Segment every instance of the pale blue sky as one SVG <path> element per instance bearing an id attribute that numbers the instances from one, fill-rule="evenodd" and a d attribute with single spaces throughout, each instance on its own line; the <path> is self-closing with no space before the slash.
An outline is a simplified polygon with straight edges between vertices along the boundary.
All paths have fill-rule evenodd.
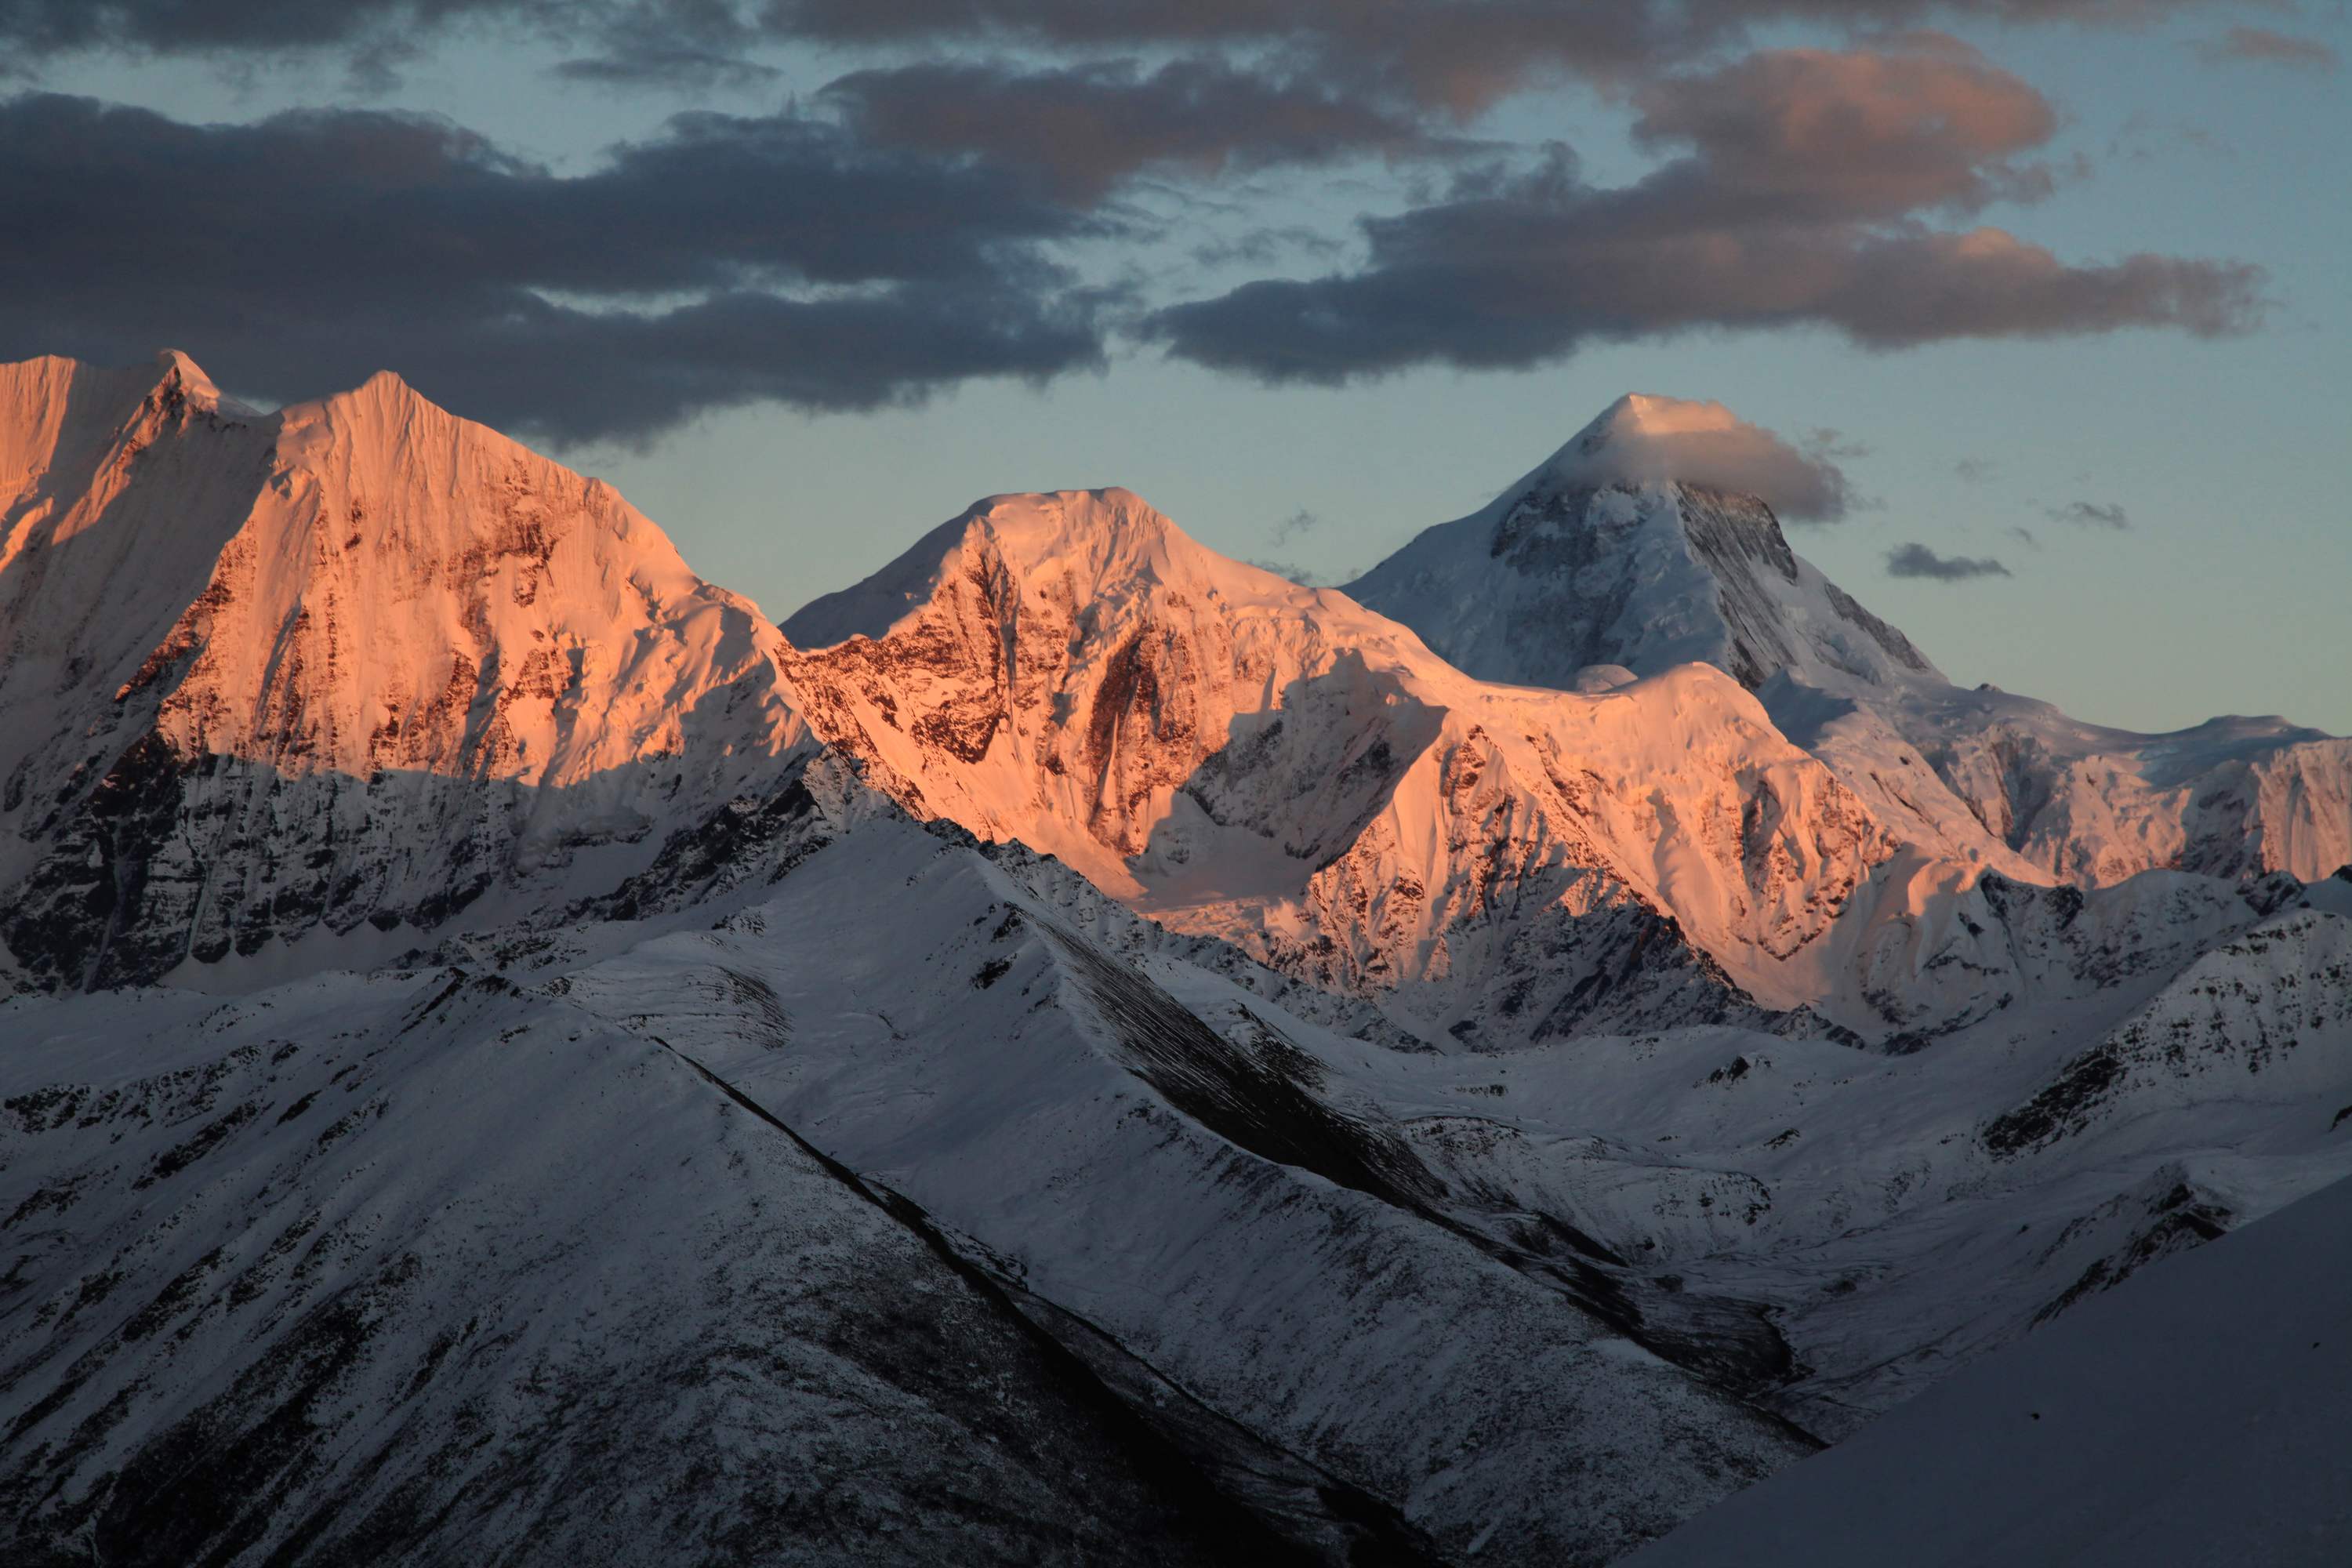
<path id="1" fill-rule="evenodd" d="M 2052 99 L 2064 119 L 2051 157 L 2083 162 L 2050 201 L 1979 216 L 2081 262 L 2145 250 L 2259 263 L 2273 303 L 2259 331 L 2210 340 L 2150 330 L 2051 341 L 1957 342 L 1873 353 L 1818 328 L 1686 335 L 1588 351 L 1534 372 L 1417 371 L 1347 387 L 1262 386 L 1115 342 L 1109 368 L 1034 387 L 982 382 L 883 414 L 809 416 L 762 405 L 707 416 L 643 448 L 578 447 L 559 455 L 610 479 L 668 530 L 698 569 L 782 615 L 877 566 L 970 500 L 995 491 L 1119 484 L 1137 489 L 1207 544 L 1242 557 L 1279 557 L 1331 578 L 1370 564 L 1422 527 L 1474 510 L 1624 390 L 1715 399 L 1793 439 L 1822 426 L 1869 450 L 1843 462 L 1860 491 L 1882 503 L 1834 523 L 1792 528 L 1796 547 L 1921 643 L 1952 677 L 2049 697 L 2084 719 L 2157 730 L 2226 711 L 2278 712 L 2342 733 L 2352 721 L 2352 200 L 2347 200 L 2352 96 L 2342 70 L 2205 61 L 2190 48 L 2226 19 L 2210 11 L 2141 31 L 1956 29 Z M 354 101 L 441 112 L 523 156 L 583 169 L 612 142 L 651 135 L 681 100 L 562 85 L 544 74 L 550 50 L 504 44 L 430 48 L 387 95 L 356 96 L 331 61 L 245 68 L 87 57 L 50 62 L 33 85 L 157 108 L 181 120 L 246 121 L 285 107 Z M 1141 273 L 1172 299 L 1213 294 L 1254 274 L 1310 276 L 1348 259 L 1294 252 L 1253 268 L 1202 268 L 1188 253 L 1199 240 L 1278 217 L 1348 240 L 1353 215 L 1403 205 L 1403 180 L 1377 165 L 1291 173 L 1132 198 L 1176 224 L 1154 244 L 1092 247 L 1070 259 L 1104 279 Z M 1590 176 L 1617 183 L 1643 172 L 1620 108 L 1578 88 L 1511 100 L 1479 130 L 1519 142 L 1558 138 L 1577 147 Z M 1889 577 L 1885 552 L 1916 540 L 1946 554 L 1998 555 L 2014 575 L 1953 584 Z M 778 51 L 776 85 L 701 100 L 747 113 L 832 79 L 848 59 Z M 2129 531 L 2084 530 L 2046 514 L 2076 500 L 2126 508 Z M 2352 27 L 2341 7 L 2306 9 L 2296 29 L 2352 56 Z M 1304 510 L 1318 521 L 1276 543 L 1276 527 Z"/>

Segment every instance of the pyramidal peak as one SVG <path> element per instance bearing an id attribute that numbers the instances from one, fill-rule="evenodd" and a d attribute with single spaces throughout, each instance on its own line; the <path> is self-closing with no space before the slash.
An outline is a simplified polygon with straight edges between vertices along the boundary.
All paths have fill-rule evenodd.
<path id="1" fill-rule="evenodd" d="M 213 380 L 189 354 L 177 349 L 163 349 L 155 355 L 152 363 L 160 374 L 159 389 L 175 390 L 215 405 L 226 402 L 235 405 L 235 400 L 226 399 Z"/>
<path id="2" fill-rule="evenodd" d="M 1843 514 L 1848 504 L 1846 481 L 1834 466 L 1790 444 L 1769 429 L 1743 420 L 1721 402 L 1630 393 L 1618 398 L 1532 473 L 1506 493 L 1501 505 L 1537 488 L 1587 489 L 1677 485 L 1758 500 L 1780 516 L 1805 521 L 1828 521 Z"/>
<path id="3" fill-rule="evenodd" d="M 1208 550 L 1137 493 L 1118 487 L 995 495 L 982 500 L 929 532 L 891 563 L 857 584 L 811 601 L 781 623 L 786 639 L 803 650 L 831 647 L 860 637 L 877 639 L 923 609 L 948 584 L 966 580 L 1052 583 L 1075 605 L 1103 597 L 1113 603 L 1156 592 L 1198 592 L 1228 601 L 1307 605 L 1327 595 Z"/>

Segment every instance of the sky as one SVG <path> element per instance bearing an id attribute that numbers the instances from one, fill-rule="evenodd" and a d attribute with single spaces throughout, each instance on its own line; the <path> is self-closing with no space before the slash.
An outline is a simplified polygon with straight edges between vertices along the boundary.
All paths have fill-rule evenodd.
<path id="1" fill-rule="evenodd" d="M 266 405 L 328 394 L 394 368 L 435 399 L 610 479 L 671 533 L 696 569 L 781 616 L 871 571 L 977 498 L 1003 491 L 1127 485 L 1214 549 L 1340 583 L 1427 526 L 1475 510 L 1625 391 L 1720 401 L 1838 476 L 1838 506 L 1783 505 L 1796 548 L 1925 647 L 1951 677 L 2047 697 L 2084 719 L 2157 731 L 2238 711 L 2352 730 L 2352 220 L 2341 150 L 2352 144 L 2352 16 L 2339 0 L 419 0 L 0 1 L 0 360 L 56 352 L 110 363 L 183 347 L 230 391 Z"/>

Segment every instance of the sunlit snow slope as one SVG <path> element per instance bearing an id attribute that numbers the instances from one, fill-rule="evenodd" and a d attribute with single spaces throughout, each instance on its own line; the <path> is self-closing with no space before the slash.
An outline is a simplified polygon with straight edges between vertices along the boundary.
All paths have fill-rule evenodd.
<path id="1" fill-rule="evenodd" d="M 1307 589 L 1204 549 L 1130 492 L 1105 490 L 994 498 L 935 531 L 873 580 L 814 604 L 785 623 L 792 678 L 811 725 L 910 811 L 1055 854 L 1112 894 L 1173 927 L 1231 939 L 1277 967 L 1335 988 L 1383 991 L 1426 1032 L 1497 1043 L 1563 1034 L 1602 1018 L 1762 1021 L 1752 994 L 1783 1004 L 1780 963 L 1822 937 L 1845 900 L 1892 846 L 1852 794 L 1774 730 L 1753 698 L 1711 667 L 1691 663 L 1597 695 L 1489 685 L 1465 678 L 1406 630 L 1335 593 Z"/>
<path id="2" fill-rule="evenodd" d="M 661 531 L 612 490 L 434 406 L 388 374 L 351 393 L 263 416 L 227 405 L 185 358 L 168 354 L 144 373 L 100 372 L 53 359 L 0 368 L 0 886 L 16 886 L 0 921 L 6 954 L 32 983 L 74 986 L 155 980 L 186 963 L 278 953 L 316 930 L 377 932 L 387 953 L 486 897 L 492 910 L 609 889 L 680 826 L 701 822 L 739 790 L 772 774 L 802 734 L 778 690 L 775 632 L 750 604 L 692 575 Z"/>

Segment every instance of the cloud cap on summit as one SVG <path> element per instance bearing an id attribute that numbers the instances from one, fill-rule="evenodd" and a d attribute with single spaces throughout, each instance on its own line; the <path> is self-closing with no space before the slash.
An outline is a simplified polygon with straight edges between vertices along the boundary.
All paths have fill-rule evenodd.
<path id="1" fill-rule="evenodd" d="M 1720 402 L 1631 393 L 1621 397 L 1559 450 L 1546 467 L 1563 479 L 1593 485 L 1678 482 L 1760 497 L 1780 515 L 1794 521 L 1828 521 L 1843 518 L 1854 503 L 1851 483 L 1827 454 L 1804 452 L 1769 429 L 1744 421 Z"/>

